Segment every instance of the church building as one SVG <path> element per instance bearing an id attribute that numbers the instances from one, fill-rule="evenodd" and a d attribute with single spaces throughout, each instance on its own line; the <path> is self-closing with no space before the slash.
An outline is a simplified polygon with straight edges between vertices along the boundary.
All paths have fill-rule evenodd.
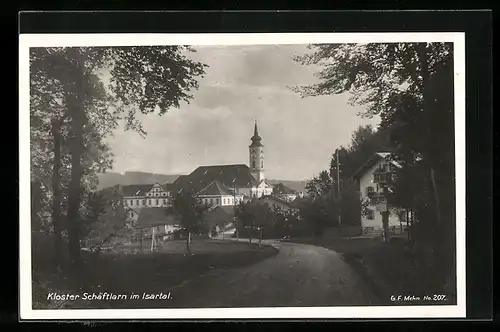
<path id="1" fill-rule="evenodd" d="M 204 196 L 203 191 L 208 187 L 217 188 L 219 192 L 224 191 L 224 196 L 231 196 L 245 200 L 271 195 L 273 191 L 273 186 L 266 182 L 265 173 L 264 145 L 262 143 L 262 138 L 259 136 L 257 122 L 255 122 L 254 130 L 254 134 L 251 138 L 251 143 L 249 146 L 249 166 L 244 164 L 219 165 L 201 166 L 194 170 L 191 174 L 179 177 L 172 185 L 179 190 L 188 190 L 200 196 Z"/>

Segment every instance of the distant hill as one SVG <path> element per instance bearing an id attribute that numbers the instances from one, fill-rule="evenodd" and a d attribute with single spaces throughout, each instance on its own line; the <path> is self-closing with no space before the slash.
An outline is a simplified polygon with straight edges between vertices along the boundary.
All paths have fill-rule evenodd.
<path id="1" fill-rule="evenodd" d="M 143 184 L 164 183 L 172 183 L 181 175 L 171 175 L 142 172 L 132 171 L 134 172 L 126 172 L 123 174 L 112 172 L 107 172 L 99 175 L 99 182 L 98 189 L 110 187 L 120 184 L 120 185 Z M 283 183 L 286 186 L 298 192 L 305 192 L 306 181 L 274 180 L 267 180 L 271 184 Z"/>
<path id="2" fill-rule="evenodd" d="M 175 181 L 180 175 L 170 175 L 133 171 L 135 172 L 126 172 L 123 174 L 111 172 L 107 172 L 99 175 L 99 183 L 98 188 L 100 189 L 109 187 L 120 184 L 121 185 L 142 184 L 165 183 L 171 183 Z"/>

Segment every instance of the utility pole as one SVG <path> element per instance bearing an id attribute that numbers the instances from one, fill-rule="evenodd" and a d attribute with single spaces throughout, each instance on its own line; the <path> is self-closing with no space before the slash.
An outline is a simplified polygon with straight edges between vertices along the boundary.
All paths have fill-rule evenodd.
<path id="1" fill-rule="evenodd" d="M 236 232 L 237 241 L 239 241 L 239 233 L 238 226 L 236 220 L 236 184 L 234 184 L 233 189 L 233 225 L 235 226 Z"/>
<path id="2" fill-rule="evenodd" d="M 381 210 L 384 233 L 384 242 L 388 242 L 389 238 L 389 233 L 388 235 L 389 227 L 389 216 L 390 212 L 388 209 L 388 204 L 387 206 L 388 200 L 388 188 L 387 184 L 383 184 L 383 197 L 385 205 L 385 207 L 382 211 Z"/>
<path id="3" fill-rule="evenodd" d="M 340 168 L 338 149 L 336 151 L 337 169 L 337 191 L 339 206 L 339 226 L 340 226 L 342 221 L 341 218 L 341 208 L 340 189 Z"/>

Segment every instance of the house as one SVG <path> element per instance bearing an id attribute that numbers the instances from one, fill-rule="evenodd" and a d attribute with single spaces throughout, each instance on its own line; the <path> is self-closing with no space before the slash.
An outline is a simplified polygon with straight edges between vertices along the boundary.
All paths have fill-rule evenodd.
<path id="1" fill-rule="evenodd" d="M 284 183 L 279 183 L 274 185 L 273 191 L 273 195 L 282 199 L 286 201 L 290 202 L 296 199 L 299 195 L 299 193 L 283 184 Z"/>
<path id="2" fill-rule="evenodd" d="M 141 242 L 146 239 L 151 240 L 151 250 L 154 250 L 157 246 L 158 242 L 172 238 L 175 232 L 181 228 L 180 223 L 176 216 L 168 212 L 167 208 L 149 207 L 142 207 L 138 213 L 137 221 L 133 227 L 140 232 L 140 236 Z"/>
<path id="3" fill-rule="evenodd" d="M 207 166 L 200 166 L 188 175 L 180 176 L 171 186 L 177 190 L 187 190 L 194 193 L 198 193 L 210 185 L 215 181 L 220 185 L 233 191 L 238 195 L 242 195 L 244 199 L 253 198 L 258 198 L 264 195 L 271 195 L 274 187 L 266 181 L 264 165 L 264 147 L 262 143 L 262 138 L 259 136 L 257 124 L 255 121 L 254 134 L 251 138 L 251 143 L 248 148 L 249 150 L 249 166 L 244 164 L 213 165 Z"/>
<path id="4" fill-rule="evenodd" d="M 119 192 L 123 198 L 124 206 L 134 209 L 140 209 L 146 207 L 166 207 L 170 205 L 170 201 L 172 197 L 172 192 L 176 190 L 173 184 L 162 184 L 156 183 L 154 184 L 124 185 L 119 186 Z"/>
<path id="5" fill-rule="evenodd" d="M 367 207 L 362 215 L 361 221 L 363 230 L 383 230 L 382 217 L 382 210 L 388 209 L 390 213 L 389 218 L 389 227 L 391 228 L 395 226 L 399 227 L 400 223 L 396 208 L 387 206 L 387 200 L 384 195 L 383 191 L 383 187 L 387 185 L 390 190 L 390 184 L 393 179 L 394 169 L 402 167 L 398 163 L 390 159 L 390 153 L 375 153 L 371 158 L 369 158 L 354 174 L 354 178 L 358 180 L 360 194 L 363 201 L 367 203 Z"/>
<path id="6" fill-rule="evenodd" d="M 243 194 L 237 193 L 233 190 L 230 189 L 217 180 L 214 180 L 208 185 L 195 195 L 204 203 L 208 205 L 215 206 L 224 206 L 222 207 L 231 206 L 239 205 L 238 204 L 243 201 Z"/>

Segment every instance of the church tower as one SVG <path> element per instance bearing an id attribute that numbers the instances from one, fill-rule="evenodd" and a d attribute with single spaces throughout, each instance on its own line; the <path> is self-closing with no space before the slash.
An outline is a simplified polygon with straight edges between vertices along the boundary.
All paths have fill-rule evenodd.
<path id="1" fill-rule="evenodd" d="M 264 179 L 264 155 L 263 146 L 261 142 L 262 138 L 259 136 L 258 131 L 257 123 L 255 120 L 254 134 L 251 139 L 252 143 L 249 147 L 250 174 L 259 182 Z"/>

